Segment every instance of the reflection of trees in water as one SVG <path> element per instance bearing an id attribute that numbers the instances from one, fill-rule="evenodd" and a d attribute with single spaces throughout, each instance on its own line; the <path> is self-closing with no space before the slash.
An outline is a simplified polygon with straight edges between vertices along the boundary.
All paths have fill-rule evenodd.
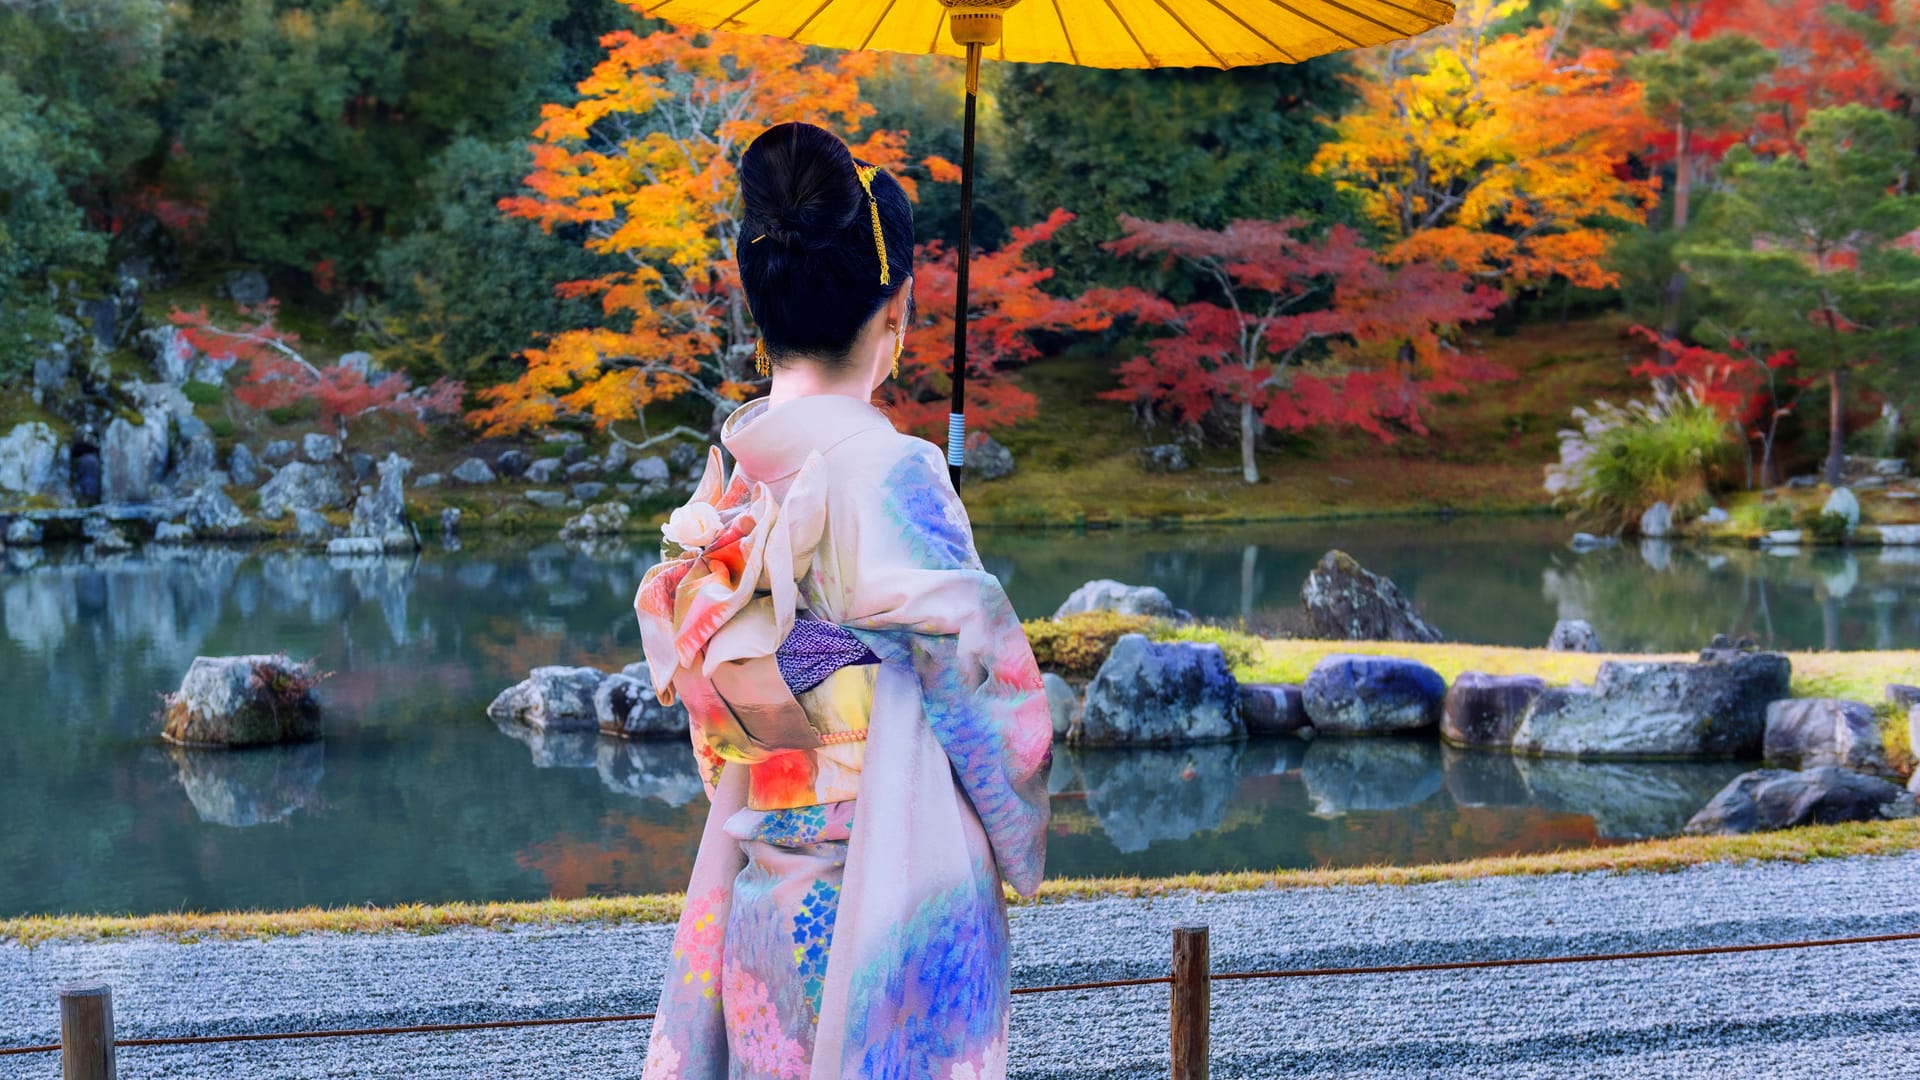
<path id="1" fill-rule="evenodd" d="M 550 838 L 531 845 L 516 855 L 518 864 L 539 874 L 553 897 L 564 898 L 640 893 L 674 892 L 684 890 L 704 825 L 706 805 L 701 801 L 667 822 L 614 812 L 601 816 L 591 834 L 563 828 Z"/>

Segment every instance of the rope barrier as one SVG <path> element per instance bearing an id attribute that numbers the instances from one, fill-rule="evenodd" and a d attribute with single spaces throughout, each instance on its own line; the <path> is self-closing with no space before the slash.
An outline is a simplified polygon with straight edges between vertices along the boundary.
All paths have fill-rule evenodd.
<path id="1" fill-rule="evenodd" d="M 1920 941 L 1920 931 L 1853 937 L 1626 952 L 1334 968 L 1287 969 L 1210 973 L 1212 981 L 1375 975 L 1659 959 L 1779 951 L 1913 941 Z M 123 1039 L 114 1040 L 115 1047 L 150 1047 L 337 1037 L 358 1037 L 640 1021 L 654 1019 L 654 1013 L 508 1020 L 370 1028 Z M 1012 988 L 1013 995 L 1093 990 L 1173 983 L 1172 975 Z M 0 1057 L 55 1052 L 62 1048 L 57 1044 L 0 1048 Z"/>

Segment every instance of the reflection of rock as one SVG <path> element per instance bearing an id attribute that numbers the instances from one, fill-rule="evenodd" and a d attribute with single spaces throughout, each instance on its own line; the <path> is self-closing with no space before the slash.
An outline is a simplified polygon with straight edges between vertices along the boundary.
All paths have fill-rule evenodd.
<path id="1" fill-rule="evenodd" d="M 1239 746 L 1218 744 L 1173 750 L 1149 749 L 1068 752 L 1077 757 L 1085 788 L 1087 805 L 1119 852 L 1130 853 L 1144 851 L 1155 841 L 1176 841 L 1220 827 L 1239 778 Z"/>
<path id="2" fill-rule="evenodd" d="M 1807 769 L 1824 765 L 1836 765 L 1858 772 L 1889 777 L 1901 775 L 1890 766 L 1882 739 L 1879 721 L 1872 708 L 1862 703 L 1839 699 L 1799 698 L 1773 702 L 1767 711 L 1763 754 L 1767 765 L 1791 769 Z"/>
<path id="3" fill-rule="evenodd" d="M 1367 735 L 1432 728 L 1439 720 L 1447 683 L 1435 670 L 1417 662 L 1393 657 L 1335 653 L 1322 659 L 1310 672 L 1303 691 L 1304 706 L 1318 734 Z"/>
<path id="4" fill-rule="evenodd" d="M 1445 694 L 1441 729 L 1442 738 L 1460 746 L 1510 746 L 1514 731 L 1535 699 L 1546 689 L 1546 682 L 1539 677 L 1490 675 L 1478 672 L 1460 674 Z"/>
<path id="5" fill-rule="evenodd" d="M 1684 830 L 1691 835 L 1730 835 L 1805 825 L 1915 817 L 1916 796 L 1887 781 L 1833 766 L 1824 766 L 1799 772 L 1771 769 L 1755 770 L 1735 778 L 1687 823 Z"/>
<path id="6" fill-rule="evenodd" d="M 1048 702 L 1054 739 L 1065 739 L 1079 710 L 1079 696 L 1064 678 L 1053 672 L 1047 672 L 1042 675 L 1043 686 Z"/>
<path id="7" fill-rule="evenodd" d="M 1363 740 L 1317 739 L 1307 747 L 1300 769 L 1315 816 L 1337 816 L 1351 812 L 1395 809 L 1421 803 L 1443 788 L 1444 776 L 1439 744 L 1425 740 L 1380 738 Z"/>
<path id="8" fill-rule="evenodd" d="M 166 698 L 164 736 L 170 741 L 189 745 L 252 746 L 312 740 L 322 736 L 321 712 L 312 692 L 318 677 L 310 664 L 296 663 L 280 653 L 224 657 L 196 657 L 177 691 Z"/>
<path id="9" fill-rule="evenodd" d="M 487 708 L 487 715 L 497 721 L 516 721 L 529 727 L 549 731 L 578 731 L 595 733 L 600 729 L 594 696 L 605 674 L 592 667 L 543 666 L 532 670 L 528 678 L 502 691 Z"/>
<path id="10" fill-rule="evenodd" d="M 1336 550 L 1327 552 L 1307 578 L 1300 593 L 1310 627 L 1316 637 L 1337 640 L 1439 642 L 1442 634 L 1424 620 L 1394 582 L 1365 569 L 1348 554 Z"/>
<path id="11" fill-rule="evenodd" d="M 1541 694 L 1514 734 L 1513 749 L 1529 753 L 1601 758 L 1696 757 L 1753 757 L 1760 753 L 1767 705 L 1788 695 L 1791 667 L 1785 655 L 1775 653 L 1731 654 L 1711 662 L 1603 662 L 1593 688 L 1552 688 Z"/>
<path id="12" fill-rule="evenodd" d="M 1442 746 L 1442 758 L 1446 787 L 1454 802 L 1461 806 L 1528 806 L 1533 800 L 1515 758 L 1507 753 L 1487 753 Z"/>
<path id="13" fill-rule="evenodd" d="M 568 730 L 544 730 L 530 727 L 508 720 L 496 719 L 496 727 L 503 733 L 528 746 L 535 766 L 542 768 L 596 768 L 601 739 L 596 731 Z"/>
<path id="14" fill-rule="evenodd" d="M 324 746 L 318 742 L 298 745 L 231 751 L 170 746 L 168 752 L 178 769 L 178 780 L 202 822 L 233 827 L 243 827 L 280 821 L 314 801 L 324 772 Z"/>
<path id="15" fill-rule="evenodd" d="M 1246 733 L 1239 714 L 1238 688 L 1219 646 L 1206 642 L 1154 642 L 1140 634 L 1122 635 L 1087 688 L 1082 714 L 1083 741 L 1095 745 L 1167 745 L 1240 738 Z"/>
<path id="16" fill-rule="evenodd" d="M 1539 758 L 1517 758 L 1513 761 L 1537 804 L 1552 810 L 1591 816 L 1602 839 L 1622 840 L 1674 835 L 1732 772 L 1733 766 L 1678 763 L 1597 762 Z"/>
<path id="17" fill-rule="evenodd" d="M 659 800 L 671 806 L 682 806 L 703 792 L 702 785 L 695 771 L 693 756 L 685 740 L 665 742 L 637 742 L 628 740 L 600 739 L 596 745 L 596 766 L 599 777 L 607 788 L 618 793 Z"/>

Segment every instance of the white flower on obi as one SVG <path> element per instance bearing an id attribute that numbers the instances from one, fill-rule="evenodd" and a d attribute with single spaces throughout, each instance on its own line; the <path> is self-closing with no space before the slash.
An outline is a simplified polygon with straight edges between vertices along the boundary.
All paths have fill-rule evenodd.
<path id="1" fill-rule="evenodd" d="M 702 549 L 716 538 L 721 530 L 722 524 L 718 511 L 709 503 L 702 501 L 694 501 L 672 511 L 669 521 L 660 528 L 666 539 L 686 549 Z"/>

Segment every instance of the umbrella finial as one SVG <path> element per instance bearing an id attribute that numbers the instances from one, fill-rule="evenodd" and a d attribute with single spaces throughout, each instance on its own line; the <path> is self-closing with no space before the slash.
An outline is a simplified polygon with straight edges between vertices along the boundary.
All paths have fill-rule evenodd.
<path id="1" fill-rule="evenodd" d="M 989 46 L 1000 42 L 1002 31 L 1002 13 L 1017 4 L 1020 0 L 939 0 L 949 12 L 949 30 L 954 41 L 963 46 Z"/>

